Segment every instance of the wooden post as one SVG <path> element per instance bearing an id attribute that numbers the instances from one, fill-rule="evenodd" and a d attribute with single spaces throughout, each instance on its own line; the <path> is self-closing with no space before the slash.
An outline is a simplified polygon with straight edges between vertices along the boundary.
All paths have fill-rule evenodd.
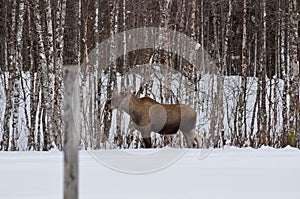
<path id="1" fill-rule="evenodd" d="M 64 79 L 64 85 L 65 89 L 64 98 L 64 155 L 64 199 L 78 199 L 78 149 L 79 137 L 78 132 L 79 134 L 78 128 L 79 116 L 79 86 L 77 72 L 78 67 L 75 65 L 70 65 L 68 66 L 64 66 L 64 70 L 65 74 Z"/>

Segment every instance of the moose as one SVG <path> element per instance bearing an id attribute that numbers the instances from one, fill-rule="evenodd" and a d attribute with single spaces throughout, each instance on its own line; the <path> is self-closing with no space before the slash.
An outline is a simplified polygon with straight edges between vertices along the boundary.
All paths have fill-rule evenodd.
<path id="1" fill-rule="evenodd" d="M 198 148 L 200 148 L 201 144 L 201 137 L 194 131 L 196 120 L 196 113 L 194 109 L 187 105 L 181 104 L 162 104 L 148 97 L 144 97 L 140 98 L 130 92 L 122 92 L 115 95 L 105 103 L 105 110 L 111 111 L 114 109 L 119 109 L 127 113 L 131 118 L 134 124 L 135 129 L 141 132 L 145 148 L 152 148 L 150 133 L 154 132 L 158 133 L 162 135 L 167 135 L 176 134 L 178 130 L 181 130 L 186 140 L 188 149 L 189 148 L 193 147 L 195 140 Z"/>

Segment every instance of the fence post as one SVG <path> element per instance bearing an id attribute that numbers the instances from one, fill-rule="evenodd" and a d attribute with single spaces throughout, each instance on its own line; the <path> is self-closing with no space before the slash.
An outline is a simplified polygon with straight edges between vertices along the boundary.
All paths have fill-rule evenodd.
<path id="1" fill-rule="evenodd" d="M 64 199 L 78 199 L 78 150 L 79 136 L 79 132 L 76 127 L 79 123 L 79 109 L 80 105 L 79 96 L 78 68 L 78 67 L 75 65 L 64 66 L 64 147 L 63 145 L 64 151 Z"/>

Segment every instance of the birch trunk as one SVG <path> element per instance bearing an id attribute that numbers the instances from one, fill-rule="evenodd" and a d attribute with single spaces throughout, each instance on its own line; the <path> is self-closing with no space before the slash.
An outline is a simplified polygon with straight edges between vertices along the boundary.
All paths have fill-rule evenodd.
<path id="1" fill-rule="evenodd" d="M 114 38 L 115 30 L 115 22 L 116 24 L 115 17 L 115 12 L 116 6 L 114 2 L 109 2 L 110 14 L 110 18 L 109 23 L 110 21 L 110 37 L 111 41 L 109 49 L 111 55 L 109 59 L 110 59 L 109 77 L 108 76 L 109 79 L 108 84 L 106 89 L 107 97 L 109 100 L 112 96 L 113 88 L 117 86 L 116 83 L 116 73 L 115 44 Z M 109 132 L 111 125 L 112 115 L 111 111 L 109 111 L 105 110 L 104 115 L 104 132 L 102 135 L 102 142 L 104 145 L 104 147 L 107 147 L 107 143 L 109 136 Z"/>
<path id="2" fill-rule="evenodd" d="M 54 140 L 56 141 L 56 145 L 58 146 L 62 145 L 62 91 L 63 69 L 63 62 L 64 40 L 64 35 L 66 8 L 66 0 L 58 0 L 56 6 L 55 14 L 56 20 L 54 38 L 55 36 L 55 45 L 54 49 L 55 53 L 55 67 L 54 98 L 54 102 L 53 125 L 53 130 Z"/>
<path id="3" fill-rule="evenodd" d="M 261 128 L 259 129 L 260 143 L 261 144 L 267 145 L 270 139 L 270 135 L 268 134 L 267 133 L 267 122 L 266 101 L 266 71 L 267 59 L 266 55 L 267 51 L 266 52 L 267 42 L 267 29 L 266 22 L 267 24 L 266 18 L 267 14 L 266 7 L 266 0 L 262 0 L 261 4 L 262 10 L 262 38 L 261 45 L 260 60 L 259 81 L 261 93 L 260 115 L 259 121 L 261 124 Z"/>
<path id="4" fill-rule="evenodd" d="M 300 122 L 300 118 L 299 89 L 300 82 L 299 73 L 298 46 L 299 39 L 298 36 L 299 36 L 298 32 L 299 14 L 297 2 L 297 0 L 291 0 L 289 4 L 289 10 L 290 30 L 289 42 L 290 44 L 289 55 L 291 71 L 290 78 L 291 78 L 290 83 L 291 81 L 290 96 L 290 130 L 289 141 L 291 146 L 296 147 L 296 137 L 297 135 L 299 139 Z"/>
<path id="5" fill-rule="evenodd" d="M 102 71 L 98 69 L 100 69 L 100 65 L 99 60 L 101 59 L 97 59 L 96 62 L 97 79 L 97 83 L 96 88 L 97 88 L 96 95 L 96 102 L 95 102 L 97 107 L 96 116 L 96 130 L 95 145 L 95 149 L 100 149 L 101 139 L 100 140 L 101 127 L 102 121 L 101 123 L 102 117 L 101 119 L 102 111 L 102 102 L 101 98 L 102 86 Z M 96 51 L 97 57 L 100 57 L 100 53 L 98 47 L 98 46 L 100 42 L 100 38 L 99 33 L 100 35 L 99 24 L 99 19 L 100 15 L 99 10 L 100 10 L 99 5 L 99 0 L 96 0 L 95 3 L 96 12 L 95 17 L 95 21 L 94 25 L 95 33 Z"/>
<path id="6" fill-rule="evenodd" d="M 86 104 L 89 104 L 85 99 L 84 95 L 89 95 L 91 98 L 91 94 L 84 94 L 84 88 L 89 87 L 86 92 L 90 92 L 91 87 L 92 86 L 87 83 L 87 78 L 89 78 L 88 73 L 88 67 L 86 66 L 81 68 L 81 72 L 80 99 L 80 107 L 82 115 L 81 125 L 81 131 L 80 133 L 86 145 L 88 145 L 92 143 L 88 143 L 88 137 L 93 135 L 92 134 L 89 122 L 93 122 L 87 117 L 92 113 L 88 113 L 88 109 Z M 78 36 L 80 39 L 82 34 L 83 52 L 83 61 L 84 63 L 88 63 L 88 54 L 87 49 L 88 51 L 87 42 L 87 30 L 89 13 L 88 15 L 88 1 L 84 2 L 85 1 L 79 1 L 79 7 L 81 7 L 81 9 L 78 14 L 79 14 L 79 22 L 80 24 L 82 20 L 82 26 L 83 24 L 82 30 L 78 32 Z M 80 50 L 79 53 L 81 53 Z"/>
<path id="7" fill-rule="evenodd" d="M 288 47 L 287 40 L 288 35 L 287 32 L 287 27 L 286 29 L 287 23 L 286 18 L 283 13 L 282 12 L 286 12 L 286 9 L 284 4 L 285 3 L 280 0 L 281 4 L 281 6 L 280 10 L 283 11 L 280 13 L 281 25 L 281 39 L 280 43 L 281 49 L 280 58 L 281 56 L 281 67 L 284 84 L 283 88 L 282 97 L 282 121 L 283 119 L 282 125 L 282 129 L 281 146 L 284 147 L 287 145 L 287 133 L 289 129 L 288 118 L 288 106 L 287 102 L 288 88 L 288 69 L 287 64 L 288 66 L 287 60 L 288 56 L 287 55 L 287 45 Z"/>
<path id="8" fill-rule="evenodd" d="M 28 39 L 30 40 L 29 51 L 30 69 L 29 67 L 30 77 L 30 126 L 27 144 L 27 149 L 30 150 L 36 150 L 35 137 L 36 122 L 37 116 L 38 101 L 39 85 L 39 81 L 37 77 L 36 76 L 34 61 L 35 57 L 33 54 L 34 42 L 33 43 L 34 37 L 33 32 L 32 11 L 32 10 L 29 5 L 28 7 L 27 5 L 27 9 L 28 35 Z"/>
<path id="9" fill-rule="evenodd" d="M 220 137 L 219 136 L 217 126 L 218 128 L 218 115 L 219 109 L 218 111 L 219 106 L 219 102 L 218 89 L 220 89 L 219 84 L 220 78 L 217 76 L 220 76 L 219 71 L 214 71 L 216 70 L 212 69 L 212 79 L 211 77 L 212 85 L 210 86 L 211 92 L 212 104 L 217 106 L 218 107 L 212 106 L 211 105 L 210 116 L 210 124 L 209 135 L 211 139 L 211 146 L 216 147 L 218 143 Z M 213 1 L 212 6 L 213 12 L 212 10 L 213 20 L 213 29 L 214 47 L 213 49 L 215 62 L 215 66 L 217 70 L 221 69 L 220 62 L 220 49 L 218 33 L 219 23 L 219 15 L 217 14 L 217 10 L 219 6 L 217 1 Z M 217 89 L 216 91 L 215 89 L 215 85 Z"/>
<path id="10" fill-rule="evenodd" d="M 281 58 L 280 60 L 281 52 L 281 43 L 280 36 L 281 30 L 280 13 L 279 9 L 281 8 L 281 3 L 282 2 L 278 1 L 277 6 L 276 18 L 277 22 L 276 42 L 275 65 L 275 75 L 273 91 L 274 95 L 273 96 L 274 103 L 273 104 L 273 112 L 274 116 L 271 126 L 272 124 L 273 136 L 273 147 L 277 147 L 278 145 L 278 129 L 279 123 L 280 121 L 278 117 L 279 109 L 278 104 L 279 106 L 279 78 L 281 78 L 281 69 L 280 71 L 281 63 Z"/>
<path id="11" fill-rule="evenodd" d="M 1 3 L 3 6 L 0 7 L 0 67 L 0 76 L 1 84 L 2 88 L 5 88 L 4 83 L 6 82 L 4 79 L 5 73 L 5 67 L 3 67 L 7 65 L 7 46 L 6 48 L 7 40 L 7 25 L 8 5 L 4 2 L 7 2 L 2 0 Z"/>
<path id="12" fill-rule="evenodd" d="M 246 103 L 247 83 L 247 39 L 248 35 L 247 28 L 247 15 L 248 17 L 247 10 L 247 0 L 243 0 L 243 23 L 242 44 L 242 64 L 241 83 L 241 87 L 239 95 L 238 112 L 238 129 L 237 136 L 238 134 L 237 141 L 238 145 L 241 146 L 243 145 L 245 140 L 244 139 L 246 135 L 247 128 L 246 119 Z"/>
<path id="13" fill-rule="evenodd" d="M 227 65 L 228 53 L 228 47 L 229 41 L 230 31 L 232 31 L 232 18 L 233 6 L 233 2 L 234 1 L 230 0 L 228 2 L 228 12 L 227 17 L 225 23 L 225 28 L 224 45 L 223 50 L 222 55 L 223 53 L 222 62 L 224 69 L 228 67 Z"/>
<path id="14" fill-rule="evenodd" d="M 45 50 L 48 56 L 47 55 L 48 67 L 48 94 L 47 115 L 48 131 L 49 131 L 48 135 L 51 136 L 53 135 L 53 122 L 54 114 L 53 110 L 54 106 L 54 84 L 55 80 L 54 65 L 54 60 L 53 31 L 52 10 L 50 0 L 45 0 L 46 14 L 46 26 L 47 30 L 45 46 Z M 54 139 L 56 145 L 59 150 L 63 149 L 62 148 L 61 143 L 57 141 L 59 140 Z"/>
<path id="15" fill-rule="evenodd" d="M 201 0 L 200 4 L 201 6 L 201 11 L 200 15 L 201 19 L 201 60 L 200 73 L 205 72 L 205 68 L 206 68 L 204 65 L 204 59 L 205 61 L 204 54 L 204 26 L 205 22 L 204 15 L 204 0 Z M 201 73 L 200 75 L 202 75 Z"/>
<path id="16" fill-rule="evenodd" d="M 234 1 L 230 0 L 228 2 L 228 12 L 227 17 L 225 23 L 225 32 L 223 44 L 223 49 L 222 56 L 223 54 L 222 61 L 221 74 L 220 74 L 222 79 L 220 81 L 222 90 L 224 87 L 224 76 L 223 78 L 224 71 L 228 66 L 228 61 L 227 63 L 228 55 L 228 47 L 229 41 L 230 31 L 232 31 L 232 18 L 233 6 L 233 2 Z M 221 95 L 220 102 L 220 108 L 219 106 L 220 115 L 219 130 L 224 133 L 224 122 L 223 124 L 224 116 L 223 97 L 223 95 Z M 225 144 L 225 139 L 223 134 L 221 141 L 221 146 L 222 148 Z"/>
<path id="17" fill-rule="evenodd" d="M 39 65 L 41 68 L 40 72 L 41 74 L 41 78 L 42 86 L 41 90 L 42 94 L 41 107 L 42 114 L 43 142 L 43 150 L 46 151 L 50 150 L 51 147 L 49 129 L 48 130 L 47 116 L 49 115 L 47 112 L 49 104 L 49 89 L 48 70 L 44 44 L 42 26 L 42 22 L 40 12 L 39 0 L 35 0 L 34 5 L 34 22 L 38 39 L 38 47 L 39 61 Z"/>
<path id="18" fill-rule="evenodd" d="M 13 121 L 12 126 L 13 130 L 11 144 L 11 150 L 18 150 L 17 142 L 20 134 L 18 125 L 19 119 L 20 98 L 20 84 L 21 78 L 22 58 L 22 50 L 23 44 L 22 40 L 23 32 L 24 19 L 25 9 L 25 2 L 24 0 L 20 0 L 19 4 L 18 21 L 16 39 L 17 40 L 16 47 L 16 60 L 15 73 L 14 88 L 13 92 L 14 98 L 14 102 Z"/>
<path id="19" fill-rule="evenodd" d="M 5 75 L 6 67 L 3 66 L 7 66 L 7 45 L 8 33 L 7 29 L 8 25 L 7 26 L 8 12 L 8 8 L 7 4 L 3 4 L 5 5 L 0 8 L 0 53 L 0 82 L 1 80 L 0 86 L 5 92 L 6 88 L 6 73 Z M 3 125 L 3 121 L 0 122 L 1 127 L 0 134 L 0 150 L 2 150 L 2 139 L 4 127 L 1 125 Z M 5 106 L 2 106 L 0 109 L 1 112 L 4 111 Z M 1 91 L 0 93 L 1 97 L 3 94 Z M 1 1 L 1 3 L 3 2 L 5 1 Z"/>
<path id="20" fill-rule="evenodd" d="M 12 100 L 14 83 L 16 76 L 15 71 L 15 48 L 16 48 L 15 44 L 16 16 L 16 0 L 11 0 L 10 2 L 12 5 L 10 18 L 8 24 L 9 31 L 8 46 L 7 44 L 8 50 L 8 69 L 9 73 L 8 86 L 6 92 L 6 107 L 4 115 L 4 131 L 2 136 L 1 149 L 7 151 L 9 148 L 10 133 L 11 125 L 10 121 L 13 109 L 13 102 Z"/>
<path id="21" fill-rule="evenodd" d="M 164 74 L 165 72 L 164 79 L 164 94 L 163 94 L 165 102 L 168 102 L 170 96 L 169 95 L 169 85 L 168 74 L 169 68 L 168 70 L 169 64 L 169 51 L 168 53 L 169 42 L 167 32 L 165 32 L 164 35 L 161 36 L 161 46 L 163 49 L 163 56 Z M 169 28 L 170 14 L 170 5 L 172 1 L 173 0 L 165 0 L 161 2 L 160 1 L 161 20 L 161 28 L 162 26 L 164 30 L 167 30 Z"/>

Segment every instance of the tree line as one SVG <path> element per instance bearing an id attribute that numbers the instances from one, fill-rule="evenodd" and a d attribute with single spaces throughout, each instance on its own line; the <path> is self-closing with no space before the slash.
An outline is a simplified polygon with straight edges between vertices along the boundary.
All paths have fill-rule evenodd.
<path id="1" fill-rule="evenodd" d="M 54 147 L 63 150 L 63 100 L 64 86 L 63 82 L 64 66 L 78 65 L 80 69 L 80 84 L 81 122 L 79 126 L 81 148 L 140 148 L 140 138 L 135 132 L 130 122 L 124 122 L 124 115 L 120 113 L 114 116 L 104 108 L 105 100 L 111 97 L 114 90 L 126 86 L 132 86 L 134 92 L 138 95 L 156 96 L 162 102 L 170 103 L 180 99 L 194 105 L 197 112 L 206 115 L 209 125 L 207 130 L 201 130 L 200 123 L 197 130 L 203 137 L 205 146 L 221 147 L 225 145 L 259 147 L 263 145 L 275 147 L 284 147 L 288 145 L 300 148 L 299 61 L 299 20 L 300 1 L 294 0 L 273 0 L 269 1 L 239 0 L 220 1 L 216 0 L 140 0 L 136 1 L 122 0 L 1 0 L 0 17 L 0 105 L 0 150 L 49 150 Z M 207 71 L 196 71 L 197 67 L 192 65 L 176 54 L 152 49 L 141 49 L 127 53 L 125 45 L 123 57 L 114 57 L 114 40 L 106 50 L 110 52 L 112 61 L 109 67 L 104 70 L 99 62 L 89 64 L 89 54 L 103 41 L 125 31 L 145 27 L 155 27 L 175 30 L 188 36 L 199 43 L 212 59 L 216 67 L 217 81 L 211 78 L 208 88 L 199 88 Z M 147 62 L 156 63 L 176 70 L 189 80 L 193 87 L 192 95 L 183 96 L 179 91 L 191 84 L 187 84 L 170 94 L 166 87 L 167 81 L 161 81 L 157 76 L 160 91 L 155 93 L 152 82 L 146 84 L 135 77 L 130 78 L 123 74 Z M 180 135 L 169 137 L 154 135 L 156 147 L 182 142 Z M 239 82 L 227 92 L 228 77 L 238 77 Z M 199 96 L 203 101 L 195 101 L 191 96 Z M 255 86 L 255 95 L 250 93 Z M 233 102 L 228 105 L 229 97 Z M 97 52 L 100 57 L 103 53 Z"/>

